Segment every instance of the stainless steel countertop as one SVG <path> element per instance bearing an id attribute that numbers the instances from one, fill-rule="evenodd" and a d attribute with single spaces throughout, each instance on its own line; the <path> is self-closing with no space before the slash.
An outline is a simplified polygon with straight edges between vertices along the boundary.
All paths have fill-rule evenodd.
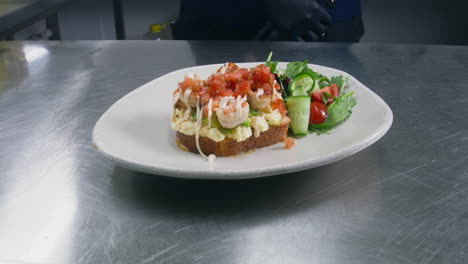
<path id="1" fill-rule="evenodd" d="M 0 42 L 0 263 L 314 263 L 468 263 L 468 47 L 407 45 L 225 42 L 201 42 L 101 41 L 97 42 Z M 91 131 L 98 118 L 115 101 L 144 83 L 173 70 L 194 65 L 226 62 L 263 61 L 271 49 L 279 61 L 290 61 L 308 59 L 312 62 L 341 69 L 353 75 L 382 97 L 394 111 L 394 123 L 387 135 L 366 150 L 333 164 L 297 173 L 253 180 L 233 181 L 208 181 L 175 179 L 130 171 L 100 158 L 91 146 Z"/>

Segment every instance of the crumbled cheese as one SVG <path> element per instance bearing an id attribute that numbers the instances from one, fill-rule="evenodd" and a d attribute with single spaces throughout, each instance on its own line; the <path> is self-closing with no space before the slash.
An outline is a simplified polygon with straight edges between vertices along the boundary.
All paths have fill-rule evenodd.
<path id="1" fill-rule="evenodd" d="M 178 119 L 173 121 L 170 124 L 172 129 L 186 135 L 195 135 L 197 124 L 195 121 L 191 120 Z M 211 128 L 205 125 L 200 128 L 200 136 L 209 138 L 216 142 L 219 142 L 225 139 L 226 135 L 216 128 Z"/>
<path id="2" fill-rule="evenodd" d="M 183 121 L 185 122 L 181 122 L 180 127 L 178 130 L 180 132 L 187 135 L 195 135 L 196 131 L 196 126 L 197 126 L 196 122 L 192 121 Z"/>
<path id="3" fill-rule="evenodd" d="M 270 113 L 268 113 L 264 115 L 266 120 L 267 120 L 268 124 L 271 125 L 275 126 L 280 125 L 282 117 L 278 110 L 276 109 Z"/>
<path id="4" fill-rule="evenodd" d="M 188 114 L 186 109 L 181 109 L 175 108 L 174 114 L 173 117 L 173 121 L 182 120 L 186 120 L 185 117 L 188 116 L 189 116 L 189 119 L 191 119 L 190 115 L 191 109 L 188 110 L 189 113 Z"/>
<path id="5" fill-rule="evenodd" d="M 227 134 L 227 137 L 235 140 L 239 142 L 243 141 L 252 136 L 252 129 L 249 127 L 237 126 L 239 127 L 234 128 L 232 132 L 232 133 Z"/>
<path id="6" fill-rule="evenodd" d="M 260 133 L 268 130 L 269 128 L 269 126 L 264 116 L 254 116 L 250 118 L 250 121 L 254 134 L 255 137 L 259 137 Z"/>
<path id="7" fill-rule="evenodd" d="M 257 138 L 260 133 L 268 130 L 270 125 L 277 126 L 275 125 L 280 125 L 282 117 L 278 110 L 266 109 L 271 113 L 263 113 L 259 116 L 255 116 L 248 118 L 250 119 L 251 127 L 247 127 L 239 126 L 233 129 L 231 133 L 226 134 L 214 127 L 210 127 L 206 125 L 202 125 L 200 129 L 200 136 L 209 138 L 216 142 L 219 142 L 223 140 L 227 137 L 235 140 L 239 142 L 247 139 L 253 135 Z M 170 124 L 172 129 L 181 133 L 192 136 L 196 134 L 197 124 L 191 117 L 187 120 L 185 118 L 191 110 L 186 111 L 179 109 L 175 109 L 173 118 Z"/>
<path id="8" fill-rule="evenodd" d="M 216 142 L 219 142 L 225 139 L 226 135 L 216 128 L 211 128 L 207 126 L 203 126 L 200 130 L 200 136 L 209 138 Z"/>
<path id="9" fill-rule="evenodd" d="M 270 105 L 269 105 L 264 108 L 260 110 L 264 113 L 272 113 L 274 111 L 271 107 Z"/>

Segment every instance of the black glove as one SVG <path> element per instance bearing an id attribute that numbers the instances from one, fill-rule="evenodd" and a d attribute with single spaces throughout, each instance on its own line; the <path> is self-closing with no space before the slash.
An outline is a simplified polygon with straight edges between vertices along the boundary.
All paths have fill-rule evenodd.
<path id="1" fill-rule="evenodd" d="M 324 7 L 330 0 L 264 0 L 263 5 L 267 22 L 263 26 L 257 35 L 257 40 L 277 40 L 318 41 L 326 32 L 326 26 L 331 23 L 331 17 Z"/>

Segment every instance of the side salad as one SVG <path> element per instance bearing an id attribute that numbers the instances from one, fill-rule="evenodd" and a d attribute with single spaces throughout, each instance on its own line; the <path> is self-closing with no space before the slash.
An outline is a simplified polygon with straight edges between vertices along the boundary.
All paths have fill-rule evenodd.
<path id="1" fill-rule="evenodd" d="M 357 104 L 353 92 L 345 93 L 345 89 L 350 77 L 338 76 L 327 77 L 309 68 L 307 60 L 288 63 L 285 71 L 278 70 L 278 61 L 271 61 L 272 53 L 270 52 L 265 64 L 275 76 L 277 81 L 280 85 L 282 92 L 283 98 L 285 98 L 289 116 L 291 120 L 290 126 L 290 130 L 296 137 L 301 137 L 311 133 L 321 134 L 329 131 L 347 119 L 352 113 L 351 109 Z"/>

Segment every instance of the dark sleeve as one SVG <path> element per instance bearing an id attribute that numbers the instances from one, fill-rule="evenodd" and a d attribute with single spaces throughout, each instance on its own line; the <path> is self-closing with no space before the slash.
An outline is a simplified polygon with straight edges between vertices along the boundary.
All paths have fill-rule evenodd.
<path id="1" fill-rule="evenodd" d="M 361 13 L 361 7 L 360 0 L 335 0 L 334 3 L 333 8 L 330 9 L 330 13 L 332 16 L 334 21 L 340 21 L 348 19 L 353 17 Z"/>
<path id="2" fill-rule="evenodd" d="M 255 24 L 257 13 L 257 1 L 251 0 L 181 0 L 180 5 L 180 18 L 184 19 L 199 20 L 208 20 L 214 23 L 219 23 L 234 26 L 238 25 L 243 26 Z"/>

